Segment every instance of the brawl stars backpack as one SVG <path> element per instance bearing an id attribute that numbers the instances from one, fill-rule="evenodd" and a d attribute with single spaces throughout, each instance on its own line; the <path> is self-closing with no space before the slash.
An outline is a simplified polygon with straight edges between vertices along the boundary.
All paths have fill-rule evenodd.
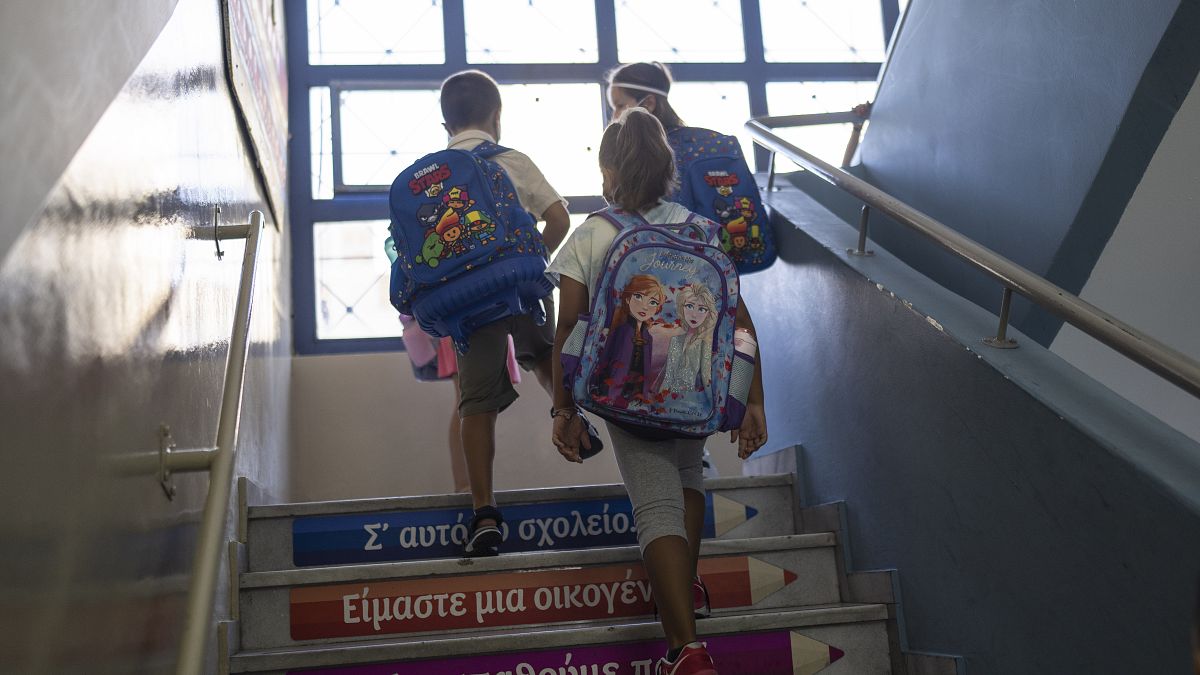
<path id="1" fill-rule="evenodd" d="M 736 138 L 698 127 L 679 127 L 668 132 L 668 140 L 674 152 L 680 179 L 679 190 L 668 198 L 722 225 L 721 246 L 733 260 L 739 272 L 745 274 L 765 269 L 775 261 L 777 255 L 766 212 L 761 201 L 756 183 Z"/>
<path id="2" fill-rule="evenodd" d="M 469 334 L 479 327 L 506 316 L 530 313 L 540 325 L 546 318 L 541 301 L 554 287 L 545 276 L 546 254 L 534 217 L 522 208 L 508 174 L 490 158 L 507 149 L 486 141 L 470 151 L 449 149 L 427 155 L 400 173 L 391 186 L 389 201 L 391 216 L 390 231 L 396 254 L 391 273 L 390 300 L 401 313 L 413 315 L 425 332 L 438 337 L 451 336 L 459 353 L 466 352 Z"/>
<path id="3" fill-rule="evenodd" d="M 581 317 L 561 350 L 565 385 L 581 408 L 648 437 L 681 436 L 701 437 L 740 427 L 754 368 L 753 358 L 734 349 L 734 325 L 739 299 L 739 278 L 734 264 L 717 243 L 719 225 L 692 213 L 684 224 L 650 224 L 639 215 L 611 207 L 598 213 L 620 230 L 607 253 L 588 315 Z"/>

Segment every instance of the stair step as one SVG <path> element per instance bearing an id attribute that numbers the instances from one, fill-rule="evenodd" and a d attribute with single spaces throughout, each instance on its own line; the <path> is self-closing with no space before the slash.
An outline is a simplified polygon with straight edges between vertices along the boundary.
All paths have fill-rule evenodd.
<path id="1" fill-rule="evenodd" d="M 637 546 L 574 551 L 531 552 L 487 558 L 390 563 L 242 574 L 240 580 L 243 648 L 258 649 L 303 643 L 372 638 L 390 635 L 447 634 L 519 626 L 526 627 L 568 622 L 641 619 L 654 616 L 649 586 Z M 700 574 L 708 586 L 713 614 L 830 604 L 840 602 L 834 535 L 829 533 L 703 542 Z M 374 616 L 388 617 L 376 623 Z"/>
<path id="2" fill-rule="evenodd" d="M 309 668 L 308 675 L 461 675 L 465 673 L 495 675 L 570 671 L 592 675 L 650 675 L 653 662 L 666 651 L 659 625 L 651 620 L 623 624 L 514 632 L 509 628 L 485 634 L 432 639 L 427 637 L 332 645 L 316 645 L 239 653 L 231 659 L 231 673 L 284 673 Z M 887 611 L 883 605 L 833 605 L 785 611 L 774 610 L 706 619 L 696 624 L 701 637 L 706 641 L 723 675 L 810 675 L 819 671 L 824 675 L 873 675 L 891 673 L 886 628 Z"/>
<path id="3" fill-rule="evenodd" d="M 275 505 L 248 508 L 248 568 L 254 572 L 320 566 L 459 557 L 462 541 L 471 517 L 470 496 L 461 494 Z M 630 504 L 621 484 L 497 492 L 497 499 L 506 517 L 503 552 L 563 550 L 636 544 Z M 793 475 L 716 478 L 706 481 L 708 507 L 705 528 L 705 538 L 745 538 L 791 534 L 797 530 L 793 505 Z"/>

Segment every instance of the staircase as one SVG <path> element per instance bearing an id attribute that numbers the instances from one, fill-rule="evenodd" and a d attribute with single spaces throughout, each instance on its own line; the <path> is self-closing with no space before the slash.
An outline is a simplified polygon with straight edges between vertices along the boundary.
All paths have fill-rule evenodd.
<path id="1" fill-rule="evenodd" d="M 502 556 L 464 560 L 457 555 L 471 512 L 466 494 L 247 507 L 241 506 L 245 544 L 231 545 L 235 618 L 222 641 L 221 672 L 368 675 L 649 675 L 665 649 L 635 539 L 630 505 L 620 484 L 497 493 L 507 522 Z M 847 576 L 841 563 L 841 505 L 798 509 L 791 475 L 710 479 L 700 573 L 710 591 L 712 616 L 696 624 L 723 675 L 866 675 L 907 671 L 899 652 L 889 572 Z"/>

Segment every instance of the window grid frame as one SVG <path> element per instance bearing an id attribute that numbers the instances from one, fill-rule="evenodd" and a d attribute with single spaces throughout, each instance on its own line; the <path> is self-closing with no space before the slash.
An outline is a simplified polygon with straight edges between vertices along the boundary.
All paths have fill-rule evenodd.
<path id="1" fill-rule="evenodd" d="M 500 84 L 597 83 L 617 60 L 616 0 L 594 0 L 598 59 L 595 63 L 507 64 L 470 64 L 467 60 L 464 0 L 442 0 L 444 58 L 442 64 L 314 65 L 309 63 L 307 2 L 285 2 L 289 90 L 305 94 L 289 96 L 289 124 L 293 131 L 289 149 L 289 195 L 292 259 L 293 346 L 299 355 L 403 351 L 401 338 L 318 339 L 313 225 L 320 222 L 389 219 L 386 186 L 346 185 L 342 179 L 340 94 L 343 90 L 436 89 L 447 75 L 469 68 L 485 69 Z M 669 64 L 676 82 L 745 82 L 752 117 L 768 113 L 766 89 L 767 82 L 876 80 L 883 64 L 871 62 L 778 63 L 765 61 L 759 0 L 741 0 L 744 62 Z M 327 86 L 330 98 L 334 197 L 330 199 L 315 199 L 312 192 L 311 115 L 309 89 Z M 880 0 L 885 47 L 889 46 L 900 16 L 898 0 Z M 603 207 L 603 199 L 597 195 L 568 196 L 570 213 L 588 213 Z M 756 145 L 753 150 L 755 167 L 765 171 L 771 154 Z M 598 101 L 606 121 L 610 118 L 602 90 Z"/>

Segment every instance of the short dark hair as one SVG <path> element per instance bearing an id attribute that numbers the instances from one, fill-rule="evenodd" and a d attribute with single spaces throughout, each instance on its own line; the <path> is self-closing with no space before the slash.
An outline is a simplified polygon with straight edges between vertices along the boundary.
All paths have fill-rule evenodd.
<path id="1" fill-rule="evenodd" d="M 442 83 L 440 93 L 440 104 L 445 124 L 451 129 L 456 130 L 486 124 L 501 106 L 501 99 L 498 85 L 492 77 L 479 70 L 467 70 L 453 74 Z"/>
<path id="2" fill-rule="evenodd" d="M 674 154 L 667 140 L 662 124 L 651 114 L 642 107 L 628 109 L 605 130 L 599 147 L 598 158 L 600 166 L 615 172 L 618 180 L 609 197 L 619 206 L 630 211 L 640 211 L 652 206 L 676 186 Z"/>
<path id="3" fill-rule="evenodd" d="M 640 101 L 648 96 L 653 97 L 656 103 L 653 114 L 667 130 L 685 126 L 684 122 L 673 109 L 665 95 L 655 94 L 639 90 L 622 87 L 623 84 L 649 87 L 666 92 L 670 91 L 673 80 L 668 65 L 656 62 L 642 62 L 618 66 L 607 73 L 606 78 L 609 86 L 622 88 L 636 100 Z"/>

